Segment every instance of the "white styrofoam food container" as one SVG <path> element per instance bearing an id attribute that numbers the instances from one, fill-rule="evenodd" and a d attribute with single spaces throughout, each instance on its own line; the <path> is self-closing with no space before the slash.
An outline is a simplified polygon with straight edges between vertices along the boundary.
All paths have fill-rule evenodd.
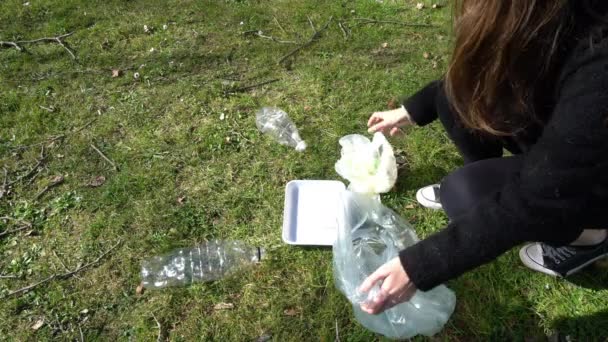
<path id="1" fill-rule="evenodd" d="M 284 242 L 295 245 L 305 245 L 332 246 L 337 234 L 337 215 L 339 208 L 340 195 L 345 189 L 345 185 L 339 181 L 317 180 L 295 180 L 288 183 L 285 190 L 285 200 L 282 237 Z"/>

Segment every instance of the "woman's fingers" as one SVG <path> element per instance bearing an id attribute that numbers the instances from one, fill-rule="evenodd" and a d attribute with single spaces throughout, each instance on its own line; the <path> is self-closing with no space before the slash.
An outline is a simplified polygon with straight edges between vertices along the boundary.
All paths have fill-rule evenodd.
<path id="1" fill-rule="evenodd" d="M 390 131 L 390 136 L 394 136 L 400 134 L 401 132 L 401 130 L 397 127 L 393 127 Z"/>
<path id="2" fill-rule="evenodd" d="M 370 127 L 368 130 L 369 133 L 382 132 L 383 132 L 387 129 L 392 126 L 391 123 L 384 120 Z"/>
<path id="3" fill-rule="evenodd" d="M 359 288 L 359 292 L 365 293 L 369 292 L 374 285 L 379 281 L 382 280 L 387 277 L 389 273 L 388 272 L 384 267 L 380 267 L 380 268 L 376 270 L 376 271 L 366 278 Z"/>
<path id="4" fill-rule="evenodd" d="M 371 117 L 369 119 L 367 124 L 368 126 L 369 127 L 382 120 L 378 115 L 378 113 L 373 113 Z"/>

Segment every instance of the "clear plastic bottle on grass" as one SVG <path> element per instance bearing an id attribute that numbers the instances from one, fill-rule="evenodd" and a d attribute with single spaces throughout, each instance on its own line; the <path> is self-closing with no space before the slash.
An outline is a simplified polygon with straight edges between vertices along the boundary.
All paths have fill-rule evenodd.
<path id="1" fill-rule="evenodd" d="M 184 286 L 196 282 L 202 282 L 216 280 L 260 261 L 264 255 L 264 250 L 259 247 L 251 247 L 240 241 L 210 241 L 194 247 L 177 249 L 165 255 L 153 257 L 143 262 L 141 272 L 142 280 L 144 288 L 160 288 L 172 286 Z"/>
<path id="2" fill-rule="evenodd" d="M 286 112 L 278 108 L 272 107 L 264 107 L 256 113 L 256 124 L 258 128 L 262 133 L 270 135 L 281 144 L 290 146 L 296 149 L 296 151 L 301 152 L 305 150 L 307 146 L 300 136 L 297 128 Z"/>

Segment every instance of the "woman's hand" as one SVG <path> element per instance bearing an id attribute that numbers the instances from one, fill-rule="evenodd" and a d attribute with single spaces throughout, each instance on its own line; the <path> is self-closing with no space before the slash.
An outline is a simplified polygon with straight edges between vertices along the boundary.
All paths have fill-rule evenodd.
<path id="1" fill-rule="evenodd" d="M 410 299 L 416 291 L 415 285 L 411 282 L 402 265 L 400 259 L 396 257 L 379 268 L 365 280 L 359 288 L 359 292 L 367 293 L 378 281 L 382 281 L 380 292 L 375 298 L 361 305 L 362 310 L 370 314 L 377 314 L 394 306 Z"/>
<path id="2" fill-rule="evenodd" d="M 381 112 L 374 112 L 368 121 L 368 132 L 371 133 L 377 132 L 379 131 L 385 133 L 389 132 L 390 136 L 393 136 L 400 132 L 400 128 L 412 124 L 409 113 L 405 110 L 404 106 L 399 108 L 392 110 Z"/>

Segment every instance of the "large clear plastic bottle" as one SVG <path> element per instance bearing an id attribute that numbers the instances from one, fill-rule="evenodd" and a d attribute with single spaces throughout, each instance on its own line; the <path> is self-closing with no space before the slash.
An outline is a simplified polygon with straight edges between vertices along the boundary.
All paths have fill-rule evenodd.
<path id="1" fill-rule="evenodd" d="M 290 146 L 296 149 L 296 151 L 301 152 L 305 150 L 307 146 L 300 136 L 297 128 L 285 111 L 274 107 L 264 107 L 256 113 L 256 124 L 259 130 L 263 133 L 271 135 L 274 138 L 281 144 Z"/>
<path id="2" fill-rule="evenodd" d="M 151 258 L 144 261 L 141 270 L 142 281 L 145 288 L 160 288 L 172 286 L 182 286 L 197 282 L 211 281 L 221 278 L 246 266 L 260 261 L 264 255 L 264 250 L 259 247 L 251 247 L 240 241 L 216 241 L 207 242 L 195 247 L 177 249 L 168 254 Z"/>

